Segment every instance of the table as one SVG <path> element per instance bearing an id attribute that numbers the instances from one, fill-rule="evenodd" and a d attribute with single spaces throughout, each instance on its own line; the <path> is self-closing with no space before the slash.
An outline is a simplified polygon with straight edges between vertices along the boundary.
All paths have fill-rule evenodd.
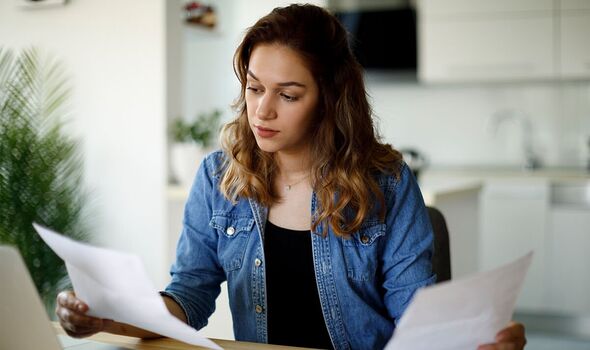
<path id="1" fill-rule="evenodd" d="M 144 340 L 138 338 L 118 335 L 107 333 L 99 333 L 88 338 L 90 340 L 110 344 L 128 349 L 143 350 L 186 350 L 207 349 L 191 345 L 169 338 L 163 338 Z M 305 348 L 256 343 L 216 339 L 210 339 L 224 349 L 229 350 L 286 350 L 305 349 Z M 57 321 L 52 323 L 58 335 L 67 335 L 61 327 Z"/>

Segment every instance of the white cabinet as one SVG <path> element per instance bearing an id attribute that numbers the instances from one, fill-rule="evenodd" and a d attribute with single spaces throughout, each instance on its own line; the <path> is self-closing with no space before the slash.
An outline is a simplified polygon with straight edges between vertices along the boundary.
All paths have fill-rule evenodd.
<path id="1" fill-rule="evenodd" d="M 501 0 L 497 1 L 481 0 L 420 0 L 418 10 L 418 65 L 420 81 L 427 82 L 511 81 L 590 78 L 590 46 L 587 41 L 590 36 L 590 0 Z"/>
<path id="2" fill-rule="evenodd" d="M 480 210 L 481 223 L 480 230 L 481 234 L 479 247 L 480 255 L 479 265 L 481 270 L 489 270 L 516 258 L 531 250 L 536 251 L 517 305 L 518 310 L 540 310 L 544 308 L 545 298 L 545 238 L 547 225 L 546 220 L 549 207 L 549 181 L 538 179 L 507 179 L 505 180 L 489 180 L 486 184 L 482 193 Z"/>
<path id="3" fill-rule="evenodd" d="M 560 5 L 559 44 L 560 75 L 565 78 L 590 78 L 590 1 L 570 0 L 561 0 Z"/>
<path id="4" fill-rule="evenodd" d="M 590 274 L 588 270 L 590 263 L 590 209 L 562 206 L 552 208 L 550 218 L 551 222 L 550 226 L 548 243 L 548 268 L 548 297 L 547 308 L 556 313 L 563 314 L 586 315 L 590 314 Z"/>
<path id="5" fill-rule="evenodd" d="M 533 250 L 534 256 L 521 293 L 517 302 L 517 311 L 524 314 L 579 315 L 586 317 L 590 316 L 590 274 L 588 270 L 590 263 L 590 175 L 582 170 L 578 172 L 543 170 L 532 172 L 511 171 L 443 170 L 427 170 L 421 176 L 421 184 L 425 200 L 439 208 L 447 218 L 451 238 L 453 278 L 476 271 L 483 271 L 495 268 Z M 430 197 L 437 183 L 459 183 L 468 184 L 476 182 L 482 185 L 478 202 L 458 194 Z M 476 216 L 479 222 L 478 231 L 471 226 Z M 471 207 L 478 207 L 476 215 Z"/>
<path id="6" fill-rule="evenodd" d="M 419 25 L 419 72 L 421 81 L 460 81 L 546 79 L 554 76 L 553 38 L 554 26 L 553 5 L 552 1 L 456 1 L 431 0 L 421 2 Z"/>
<path id="7" fill-rule="evenodd" d="M 547 240 L 548 279 L 551 282 L 547 284 L 548 296 L 547 307 L 556 314 L 569 314 L 586 315 L 590 314 L 590 275 L 587 270 L 590 262 L 590 181 L 567 181 L 563 180 L 551 184 L 551 208 L 549 217 L 550 221 Z"/>

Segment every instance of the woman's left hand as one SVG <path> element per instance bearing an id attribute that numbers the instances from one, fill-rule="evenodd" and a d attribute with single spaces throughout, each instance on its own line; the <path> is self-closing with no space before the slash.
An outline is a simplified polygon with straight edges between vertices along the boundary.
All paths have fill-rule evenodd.
<path id="1" fill-rule="evenodd" d="M 526 343 L 525 330 L 524 325 L 519 323 L 514 322 L 510 322 L 507 327 L 498 332 L 495 339 L 496 343 L 490 344 L 482 345 L 478 347 L 478 350 L 516 350 L 523 349 Z"/>

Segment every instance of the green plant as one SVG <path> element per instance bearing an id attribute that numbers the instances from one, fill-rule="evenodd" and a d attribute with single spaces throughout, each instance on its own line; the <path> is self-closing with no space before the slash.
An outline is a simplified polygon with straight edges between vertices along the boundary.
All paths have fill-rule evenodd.
<path id="1" fill-rule="evenodd" d="M 63 133 L 64 104 L 69 93 L 60 65 L 48 59 L 41 59 L 39 53 L 33 49 L 24 50 L 16 56 L 9 51 L 0 49 L 0 244 L 9 244 L 18 248 L 31 274 L 33 280 L 47 307 L 51 310 L 57 291 L 69 285 L 67 274 L 63 261 L 41 240 L 32 227 L 34 221 L 64 233 L 78 240 L 86 240 L 82 208 L 86 198 L 81 189 L 81 158 L 77 148 L 77 143 Z"/>
<path id="2" fill-rule="evenodd" d="M 204 147 L 209 147 L 214 141 L 218 131 L 220 121 L 221 111 L 215 110 L 209 113 L 202 113 L 193 120 L 189 121 L 179 117 L 174 119 L 171 124 L 170 131 L 174 141 L 179 143 L 194 142 Z"/>

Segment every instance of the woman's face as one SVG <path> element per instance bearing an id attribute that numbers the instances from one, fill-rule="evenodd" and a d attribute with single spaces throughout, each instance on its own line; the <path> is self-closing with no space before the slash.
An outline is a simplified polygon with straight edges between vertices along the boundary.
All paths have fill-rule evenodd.
<path id="1" fill-rule="evenodd" d="M 295 154 L 306 152 L 310 142 L 309 133 L 319 99 L 319 89 L 310 71 L 302 58 L 293 50 L 285 46 L 276 44 L 258 44 L 254 49 L 250 56 L 245 95 L 249 125 L 256 139 L 258 146 L 265 152 L 282 152 L 286 154 Z"/>

